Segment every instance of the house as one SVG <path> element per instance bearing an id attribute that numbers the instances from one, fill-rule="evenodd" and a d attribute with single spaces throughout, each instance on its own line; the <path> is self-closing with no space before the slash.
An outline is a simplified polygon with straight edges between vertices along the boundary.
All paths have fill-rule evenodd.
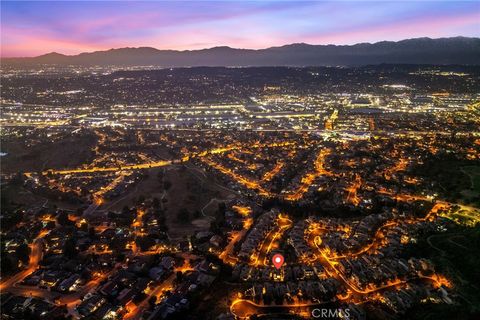
<path id="1" fill-rule="evenodd" d="M 58 287 L 60 291 L 66 292 L 67 291 L 71 291 L 74 287 L 79 281 L 80 279 L 80 275 L 76 274 L 74 274 L 62 281 Z"/>
<path id="2" fill-rule="evenodd" d="M 157 281 L 163 279 L 166 274 L 166 272 L 164 268 L 162 267 L 154 267 L 149 270 L 149 277 L 152 279 Z"/>

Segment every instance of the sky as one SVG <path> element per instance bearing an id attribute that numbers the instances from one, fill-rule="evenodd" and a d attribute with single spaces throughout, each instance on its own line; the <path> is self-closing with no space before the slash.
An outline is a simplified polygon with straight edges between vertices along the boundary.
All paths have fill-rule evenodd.
<path id="1" fill-rule="evenodd" d="M 1 56 L 6 57 L 35 56 L 51 52 L 74 54 L 114 48 L 147 46 L 162 49 L 191 50 L 222 46 L 257 49 L 294 43 L 325 44 L 350 44 L 388 40 L 396 41 L 410 38 L 423 37 L 435 38 L 457 36 L 480 37 L 480 1 L 437 1 L 433 0 L 411 1 L 363 1 L 359 0 L 343 1 L 204 1 L 62 1 L 55 2 L 43 1 L 1 1 Z"/>

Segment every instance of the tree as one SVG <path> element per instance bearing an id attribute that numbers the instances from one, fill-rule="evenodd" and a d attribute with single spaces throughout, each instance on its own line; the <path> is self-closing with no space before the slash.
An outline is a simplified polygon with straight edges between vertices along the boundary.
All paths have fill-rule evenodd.
<path id="1" fill-rule="evenodd" d="M 141 251 L 147 251 L 153 246 L 156 244 L 155 239 L 149 236 L 145 236 L 143 237 L 137 237 L 135 241 L 138 246 L 140 247 Z"/>
<path id="2" fill-rule="evenodd" d="M 58 224 L 63 225 L 61 226 L 66 226 L 72 222 L 68 219 L 68 214 L 64 211 L 60 211 L 58 215 L 57 216 L 57 220 Z"/>
<path id="3" fill-rule="evenodd" d="M 122 215 L 128 215 L 130 214 L 130 210 L 128 206 L 125 205 L 122 209 Z"/>
<path id="4" fill-rule="evenodd" d="M 147 295 L 145 293 L 141 292 L 139 293 L 132 299 L 133 303 L 137 305 L 145 299 Z"/>
<path id="5" fill-rule="evenodd" d="M 12 260 L 13 257 L 10 255 L 5 253 L 2 249 L 0 263 L 1 268 L 2 276 L 5 275 L 12 273 L 14 271 L 16 271 L 16 262 L 15 264 Z"/>
<path id="6" fill-rule="evenodd" d="M 217 234 L 220 233 L 221 233 L 221 229 L 218 222 L 217 221 L 216 219 L 215 221 L 211 222 L 209 229 L 209 231 L 210 231 Z"/>
<path id="7" fill-rule="evenodd" d="M 116 261 L 119 262 L 123 262 L 125 259 L 125 254 L 121 253 L 119 253 L 116 258 Z"/>
<path id="8" fill-rule="evenodd" d="M 122 237 L 114 237 L 109 243 L 108 245 L 110 249 L 111 250 L 115 253 L 117 253 L 122 252 L 125 248 L 127 243 L 127 239 Z"/>
<path id="9" fill-rule="evenodd" d="M 161 172 L 160 170 L 157 174 L 157 179 L 161 181 L 163 179 L 164 175 L 163 169 Z"/>
<path id="10" fill-rule="evenodd" d="M 183 273 L 181 271 L 177 271 L 176 274 L 176 282 L 178 283 L 182 281 L 183 277 Z"/>
<path id="11" fill-rule="evenodd" d="M 160 202 L 158 198 L 156 197 L 154 197 L 153 200 L 152 204 L 155 209 L 159 208 L 160 206 Z"/>
<path id="12" fill-rule="evenodd" d="M 141 204 L 145 201 L 145 197 L 142 193 L 142 195 L 139 195 L 137 202 L 137 204 Z"/>
<path id="13" fill-rule="evenodd" d="M 12 185 L 16 186 L 20 186 L 23 182 L 23 177 L 22 173 L 19 172 L 18 171 L 12 179 L 11 182 Z"/>
<path id="14" fill-rule="evenodd" d="M 157 300 L 157 297 L 153 295 L 153 296 L 150 297 L 148 301 L 149 304 L 152 309 L 155 305 Z"/>
<path id="15" fill-rule="evenodd" d="M 82 223 L 79 228 L 79 230 L 80 230 L 87 233 L 88 232 L 89 232 L 88 224 L 86 223 Z"/>
<path id="16" fill-rule="evenodd" d="M 185 208 L 181 208 L 183 209 L 180 209 L 177 215 L 177 220 L 183 223 L 184 223 L 188 222 L 190 218 L 190 214 L 188 210 Z"/>
<path id="17" fill-rule="evenodd" d="M 193 218 L 196 219 L 200 218 L 201 216 L 201 212 L 199 210 L 195 210 L 193 214 Z"/>
<path id="18" fill-rule="evenodd" d="M 63 252 L 65 256 L 71 259 L 75 257 L 77 254 L 78 253 L 75 245 L 75 241 L 71 238 L 68 238 L 65 242 L 64 246 L 64 250 Z"/>
<path id="19" fill-rule="evenodd" d="M 226 211 L 226 204 L 223 202 L 219 202 L 218 205 L 218 213 L 220 216 L 224 216 L 224 215 Z"/>
<path id="20" fill-rule="evenodd" d="M 163 185 L 165 190 L 167 191 L 171 188 L 172 184 L 170 181 L 166 180 Z"/>
<path id="21" fill-rule="evenodd" d="M 55 223 L 54 221 L 50 221 L 46 224 L 45 228 L 51 230 L 55 228 Z"/>
<path id="22" fill-rule="evenodd" d="M 85 269 L 81 272 L 81 279 L 86 280 L 84 281 L 89 281 L 92 277 L 92 272 L 90 271 L 87 268 Z"/>
<path id="23" fill-rule="evenodd" d="M 26 243 L 21 243 L 16 249 L 16 254 L 19 260 L 21 260 L 24 264 L 28 264 L 29 260 L 30 251 L 31 251 L 29 247 Z"/>

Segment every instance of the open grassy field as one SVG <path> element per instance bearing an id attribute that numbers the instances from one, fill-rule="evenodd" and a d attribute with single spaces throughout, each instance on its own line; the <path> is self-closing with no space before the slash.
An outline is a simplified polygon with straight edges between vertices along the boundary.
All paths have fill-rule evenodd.
<path id="1" fill-rule="evenodd" d="M 480 287 L 478 281 L 480 278 L 480 272 L 478 267 L 480 263 L 480 224 L 473 228 L 458 225 L 451 227 L 445 232 L 441 234 L 435 234 L 420 238 L 417 244 L 406 250 L 415 255 L 425 257 L 432 261 L 438 272 L 445 275 L 450 281 L 454 287 L 456 304 L 452 305 L 428 303 L 414 308 L 406 315 L 405 319 L 479 319 L 480 313 Z"/>
<path id="2" fill-rule="evenodd" d="M 7 152 L 6 156 L 2 157 L 2 173 L 33 172 L 51 169 L 75 168 L 85 163 L 89 163 L 94 155 L 93 148 L 96 142 L 95 137 L 85 136 L 82 137 L 66 137 L 58 141 L 39 143 L 32 146 L 25 143 L 25 141 L 13 140 L 2 141 L 2 152 Z"/>
<path id="3" fill-rule="evenodd" d="M 471 186 L 474 192 L 475 192 L 480 195 L 480 166 L 466 166 L 462 168 L 463 173 L 464 172 L 470 177 L 471 181 Z"/>
<path id="4" fill-rule="evenodd" d="M 186 235 L 191 234 L 195 231 L 208 230 L 212 217 L 218 206 L 218 202 L 225 199 L 231 199 L 234 194 L 216 183 L 214 179 L 206 174 L 198 168 L 189 168 L 181 166 L 169 166 L 171 167 L 154 168 L 147 171 L 148 176 L 143 179 L 125 195 L 119 197 L 111 200 L 104 205 L 102 209 L 117 210 L 121 210 L 125 205 L 130 206 L 140 197 L 151 198 L 158 198 L 165 213 L 167 225 L 169 229 L 169 236 L 173 239 L 180 239 Z M 179 214 L 182 209 L 188 211 L 188 221 L 183 221 L 179 218 Z"/>

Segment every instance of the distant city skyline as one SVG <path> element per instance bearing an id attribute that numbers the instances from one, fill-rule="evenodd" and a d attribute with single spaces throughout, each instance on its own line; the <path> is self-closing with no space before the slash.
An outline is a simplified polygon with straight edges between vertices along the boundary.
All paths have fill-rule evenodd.
<path id="1" fill-rule="evenodd" d="M 223 46 L 238 48 L 258 49 L 302 42 L 313 44 L 350 44 L 388 40 L 395 41 L 411 38 L 424 37 L 436 38 L 457 36 L 480 37 L 480 3 L 476 1 L 405 1 L 401 2 L 379 1 L 338 1 L 330 2 L 316 1 L 312 2 L 266 1 L 241 2 L 237 1 L 153 1 L 147 2 L 101 1 L 82 2 L 70 1 L 58 2 L 36 1 L 1 1 L 2 57 L 35 56 L 55 51 L 64 54 L 75 54 L 113 48 L 146 46 L 160 49 L 191 50 Z"/>

